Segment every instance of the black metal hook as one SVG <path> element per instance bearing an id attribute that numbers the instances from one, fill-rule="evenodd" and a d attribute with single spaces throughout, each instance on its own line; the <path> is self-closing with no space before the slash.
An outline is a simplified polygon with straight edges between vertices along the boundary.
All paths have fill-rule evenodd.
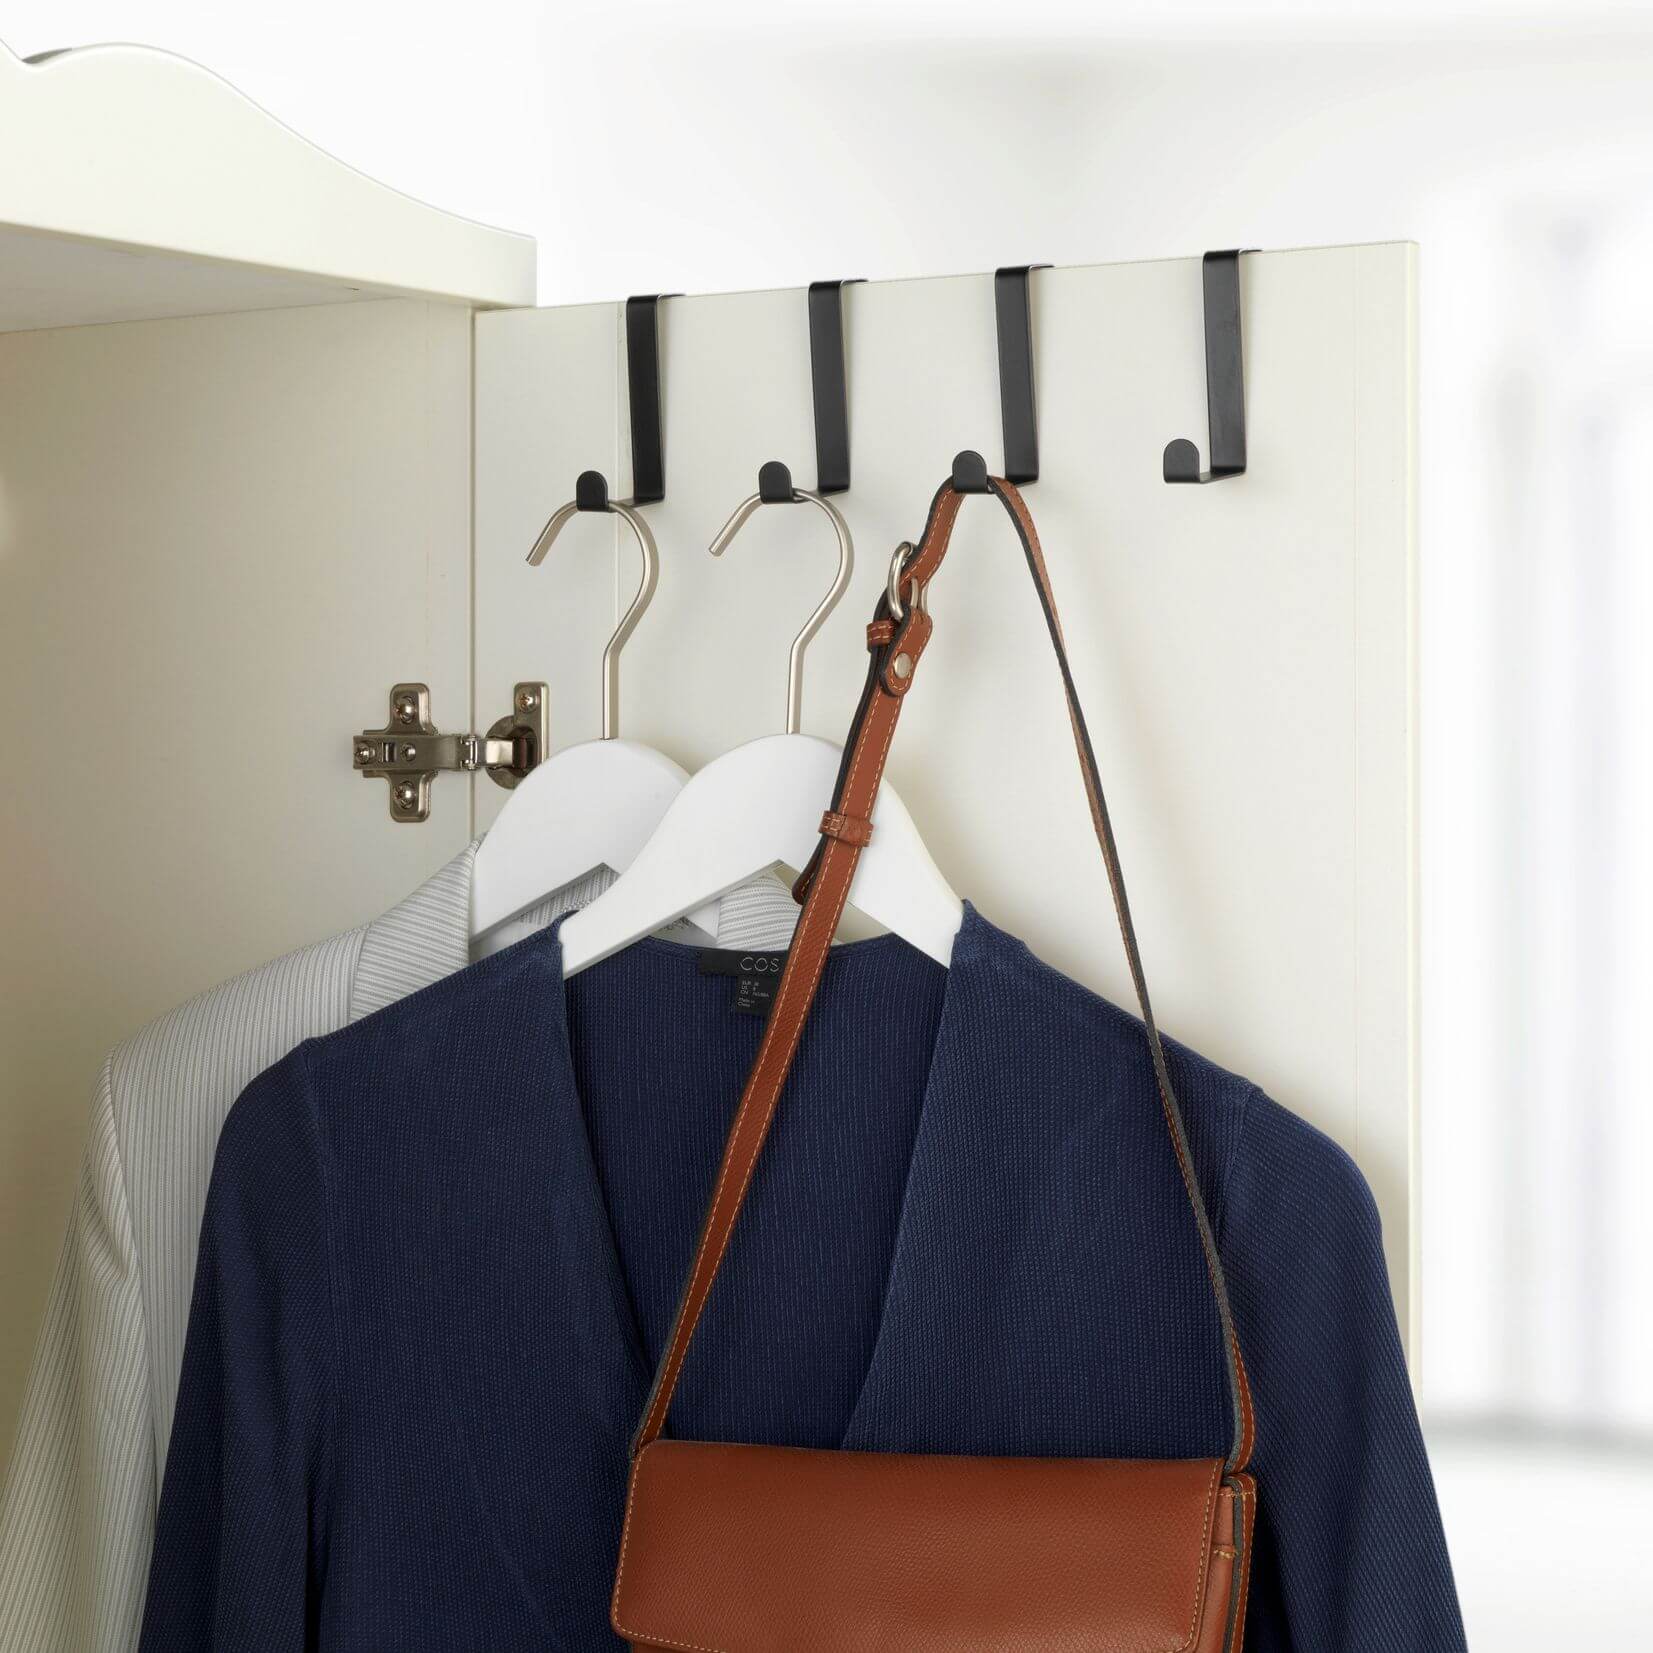
<path id="1" fill-rule="evenodd" d="M 1209 436 L 1211 462 L 1209 470 L 1201 471 L 1198 445 L 1189 439 L 1175 439 L 1165 446 L 1162 463 L 1165 483 L 1208 483 L 1246 472 L 1247 455 L 1239 263 L 1242 249 L 1206 252 L 1202 262 L 1203 305 Z"/>
<path id="2" fill-rule="evenodd" d="M 954 458 L 951 476 L 951 485 L 956 493 L 989 493 L 988 474 L 985 460 L 981 454 L 973 450 L 961 450 Z"/>
<path id="3" fill-rule="evenodd" d="M 762 504 L 785 504 L 795 502 L 798 498 L 789 467 L 781 461 L 772 460 L 761 465 L 758 474 L 758 497 Z"/>
<path id="4" fill-rule="evenodd" d="M 607 480 L 601 472 L 589 470 L 580 474 L 576 481 L 575 498 L 576 511 L 584 512 L 607 512 L 610 508 L 610 498 Z"/>
<path id="5" fill-rule="evenodd" d="M 1031 272 L 1049 265 L 1005 266 L 995 272 L 995 310 L 1005 479 L 1019 485 L 1037 481 L 1040 469 L 1031 310 Z M 950 485 L 959 493 L 988 493 L 988 467 L 982 455 L 974 450 L 961 450 L 954 458 Z"/>
<path id="6" fill-rule="evenodd" d="M 1005 479 L 1018 484 L 1037 482 L 1040 470 L 1031 309 L 1031 271 L 1049 266 L 1037 265 L 999 267 L 995 275 L 995 304 Z"/>
<path id="7" fill-rule="evenodd" d="M 661 300 L 674 294 L 636 295 L 626 299 L 625 317 L 628 390 L 633 480 L 632 506 L 661 502 L 665 494 L 658 312 Z M 537 557 L 543 557 L 551 541 L 574 512 L 608 512 L 614 509 L 606 476 L 597 470 L 586 470 L 577 477 L 574 499 L 552 517 L 536 546 Z"/>
<path id="8" fill-rule="evenodd" d="M 842 288 L 864 278 L 811 282 L 807 296 L 811 365 L 813 419 L 817 462 L 817 495 L 846 492 L 851 482 Z M 746 504 L 790 504 L 808 497 L 794 486 L 789 466 L 773 459 L 759 467 L 757 492 Z M 714 554 L 722 549 L 746 518 L 743 506 L 714 542 Z"/>
<path id="9" fill-rule="evenodd" d="M 626 300 L 625 318 L 633 483 L 632 502 L 639 505 L 659 502 L 665 498 L 665 481 L 659 337 L 659 307 L 662 300 L 673 294 L 633 295 Z"/>
<path id="10" fill-rule="evenodd" d="M 848 491 L 851 474 L 847 398 L 847 379 L 842 288 L 863 278 L 811 282 L 807 297 L 810 343 L 813 413 L 817 468 L 817 493 L 828 495 Z"/>

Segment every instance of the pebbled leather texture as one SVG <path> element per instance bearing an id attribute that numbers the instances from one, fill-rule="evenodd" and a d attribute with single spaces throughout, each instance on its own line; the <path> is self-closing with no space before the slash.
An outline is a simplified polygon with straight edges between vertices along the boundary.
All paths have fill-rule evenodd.
<path id="1" fill-rule="evenodd" d="M 900 570 L 900 618 L 885 595 L 867 631 L 869 669 L 816 853 L 793 887 L 803 907 L 755 1062 L 742 1092 L 681 1301 L 632 1445 L 633 1472 L 612 1608 L 614 1629 L 637 1648 L 696 1653 L 971 1653 L 1236 1653 L 1242 1644 L 1256 1494 L 1245 1468 L 1255 1437 L 1250 1393 L 1221 1266 L 1154 1016 L 1094 751 L 1074 684 L 1044 557 L 1026 504 L 1011 484 L 989 477 L 988 490 L 1013 521 L 1061 671 L 1075 748 L 1152 1059 L 1167 1131 L 1205 1257 L 1228 1370 L 1234 1430 L 1226 1458 L 1166 1462 L 920 1457 L 662 1441 L 673 1392 L 778 1106 L 850 888 L 903 702 L 933 631 L 926 592 L 946 553 L 963 496 L 947 483 L 936 493 L 922 540 Z"/>
<path id="2" fill-rule="evenodd" d="M 1220 1653 L 1234 1582 L 1234 1489 L 1224 1484 L 1222 1460 L 985 1459 L 734 1446 L 661 1440 L 637 1458 L 613 1603 L 613 1626 L 634 1648 L 696 1653 L 1082 1653 Z"/>

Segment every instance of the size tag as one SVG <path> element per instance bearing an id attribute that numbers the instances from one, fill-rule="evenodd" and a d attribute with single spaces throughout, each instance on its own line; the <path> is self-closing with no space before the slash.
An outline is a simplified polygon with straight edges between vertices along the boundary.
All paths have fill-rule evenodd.
<path id="1" fill-rule="evenodd" d="M 788 954 L 784 951 L 773 952 L 703 949 L 699 955 L 699 969 L 702 974 L 728 976 L 734 981 L 730 1007 L 739 1013 L 767 1017 Z"/>

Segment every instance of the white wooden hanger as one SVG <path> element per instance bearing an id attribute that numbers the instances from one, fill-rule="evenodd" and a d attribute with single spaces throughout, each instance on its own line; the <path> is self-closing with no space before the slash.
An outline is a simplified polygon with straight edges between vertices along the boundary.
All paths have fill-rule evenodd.
<path id="1" fill-rule="evenodd" d="M 840 513 L 820 494 L 789 488 L 792 501 L 809 501 L 826 513 L 838 535 L 839 567 L 832 588 L 793 642 L 789 660 L 787 733 L 758 738 L 716 758 L 689 780 L 623 875 L 593 903 L 567 918 L 560 933 L 565 977 L 598 962 L 773 865 L 803 868 L 816 848 L 822 811 L 832 803 L 842 752 L 839 745 L 800 733 L 803 652 L 848 585 L 853 554 L 849 531 Z M 849 899 L 860 911 L 945 965 L 963 917 L 962 904 L 934 862 L 904 805 L 886 781 L 873 811 L 874 837 L 861 855 Z M 774 500 L 769 488 L 743 502 L 711 545 L 712 555 L 720 555 L 760 503 Z"/>
<path id="2" fill-rule="evenodd" d="M 656 748 L 618 737 L 619 654 L 655 593 L 659 555 L 649 527 L 632 505 L 608 500 L 606 483 L 598 472 L 586 472 L 578 480 L 576 498 L 553 513 L 528 556 L 529 565 L 538 567 L 562 530 L 577 512 L 608 512 L 624 521 L 637 541 L 644 567 L 638 590 L 603 652 L 602 737 L 557 751 L 531 771 L 511 795 L 477 851 L 473 877 L 471 935 L 478 938 L 600 867 L 623 873 L 689 779 L 687 771 Z M 712 935 L 716 930 L 717 904 L 693 914 L 695 922 Z M 693 901 L 683 911 L 704 906 Z"/>

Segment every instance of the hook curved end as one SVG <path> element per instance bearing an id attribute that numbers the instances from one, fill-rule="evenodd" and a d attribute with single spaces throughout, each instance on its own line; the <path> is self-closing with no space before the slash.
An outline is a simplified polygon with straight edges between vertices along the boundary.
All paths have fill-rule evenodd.
<path id="1" fill-rule="evenodd" d="M 1209 480 L 1208 475 L 1202 472 L 1198 447 L 1193 441 L 1186 439 L 1174 439 L 1166 445 L 1163 451 L 1162 468 L 1163 481 L 1168 484 L 1200 483 Z"/>
<path id="2" fill-rule="evenodd" d="M 568 522 L 576 513 L 578 507 L 575 502 L 570 501 L 557 509 L 548 520 L 527 555 L 526 561 L 530 567 L 538 567 L 543 563 L 552 545 Z"/>
<path id="3" fill-rule="evenodd" d="M 560 507 L 547 522 L 527 556 L 528 565 L 536 567 L 543 562 L 556 538 L 574 514 L 586 512 L 608 512 L 612 510 L 607 481 L 600 471 L 588 470 L 577 477 L 574 499 Z"/>
<path id="4" fill-rule="evenodd" d="M 597 470 L 589 470 L 580 474 L 576 481 L 575 504 L 577 511 L 604 512 L 610 510 L 610 498 L 608 485 L 605 476 Z"/>
<path id="5" fill-rule="evenodd" d="M 1202 469 L 1197 445 L 1189 439 L 1177 439 L 1167 444 L 1163 455 L 1162 468 L 1163 480 L 1167 483 L 1205 484 L 1244 474 L 1246 467 L 1243 456 L 1237 461 L 1220 462 L 1214 457 L 1210 469 Z"/>
<path id="6" fill-rule="evenodd" d="M 963 450 L 955 456 L 952 467 L 951 484 L 955 492 L 962 493 L 985 493 L 989 492 L 987 467 L 983 455 L 973 450 Z"/>
<path id="7" fill-rule="evenodd" d="M 798 496 L 787 464 L 774 459 L 761 466 L 758 475 L 758 495 L 762 502 L 768 504 L 781 504 L 795 502 Z"/>
<path id="8" fill-rule="evenodd" d="M 712 556 L 720 558 L 751 516 L 764 501 L 761 494 L 754 494 L 740 503 L 711 542 L 708 549 Z"/>

